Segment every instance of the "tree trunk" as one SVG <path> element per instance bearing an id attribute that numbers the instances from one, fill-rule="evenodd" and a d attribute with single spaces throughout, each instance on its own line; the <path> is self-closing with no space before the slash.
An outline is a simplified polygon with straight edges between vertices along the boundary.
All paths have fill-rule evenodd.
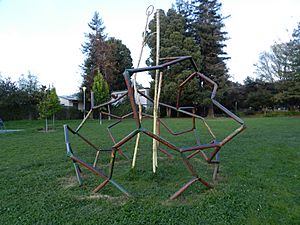
<path id="1" fill-rule="evenodd" d="M 208 108 L 208 117 L 210 118 L 214 118 L 214 111 L 213 104 L 211 104 Z"/>
<path id="2" fill-rule="evenodd" d="M 55 114 L 53 114 L 52 123 L 52 129 L 55 130 Z"/>
<path id="3" fill-rule="evenodd" d="M 102 126 L 102 114 L 100 110 L 99 117 L 99 121 Z"/>
<path id="4" fill-rule="evenodd" d="M 263 107 L 264 116 L 268 115 L 267 114 L 267 107 Z"/>
<path id="5" fill-rule="evenodd" d="M 171 118 L 169 117 L 171 117 L 171 109 L 169 108 L 167 108 L 167 117 Z"/>
<path id="6" fill-rule="evenodd" d="M 48 132 L 48 121 L 46 117 L 45 122 L 45 132 Z"/>

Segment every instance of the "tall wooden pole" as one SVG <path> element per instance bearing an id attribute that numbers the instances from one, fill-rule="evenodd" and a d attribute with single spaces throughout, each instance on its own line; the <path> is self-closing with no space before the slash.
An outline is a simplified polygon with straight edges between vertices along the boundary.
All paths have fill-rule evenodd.
<path id="1" fill-rule="evenodd" d="M 157 127 L 158 107 L 158 100 L 159 102 L 158 96 L 159 76 L 159 70 L 156 70 L 155 73 L 155 88 L 154 93 L 153 112 L 153 133 L 156 134 L 157 134 Z M 159 60 L 160 42 L 160 28 L 159 13 L 159 9 L 157 9 L 156 14 L 156 65 L 159 65 Z M 157 149 L 158 145 L 156 140 L 154 138 L 153 141 L 153 170 L 154 174 L 156 172 L 157 164 Z"/>

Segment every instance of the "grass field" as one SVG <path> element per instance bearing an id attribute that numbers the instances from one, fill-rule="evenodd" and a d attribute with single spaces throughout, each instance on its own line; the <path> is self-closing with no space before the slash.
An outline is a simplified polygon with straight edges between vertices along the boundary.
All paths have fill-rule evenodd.
<path id="1" fill-rule="evenodd" d="M 215 186 L 212 190 L 199 183 L 195 183 L 176 200 L 172 201 L 167 199 L 189 179 L 189 175 L 175 153 L 175 159 L 169 159 L 163 155 L 159 154 L 158 171 L 155 175 L 152 174 L 151 147 L 151 140 L 143 136 L 139 151 L 136 168 L 131 170 L 131 161 L 124 160 L 118 154 L 115 169 L 114 179 L 132 193 L 133 197 L 127 198 L 110 184 L 96 194 L 91 191 L 104 180 L 83 169 L 84 184 L 80 187 L 76 180 L 72 163 L 66 155 L 62 125 L 64 121 L 56 121 L 56 131 L 46 133 L 39 130 L 43 127 L 43 121 L 9 121 L 5 124 L 7 129 L 23 129 L 22 131 L 11 133 L 0 133 L 0 224 L 300 224 L 300 117 L 280 118 L 245 118 L 247 129 L 224 147 L 221 151 L 220 176 L 216 182 L 212 182 L 212 167 L 206 164 L 198 154 L 192 161 L 201 176 Z M 111 146 L 106 130 L 107 121 L 101 126 L 95 121 L 88 121 L 82 132 L 101 146 Z M 236 125 L 227 119 L 213 119 L 208 121 L 219 137 L 225 137 Z M 96 153 L 75 137 L 70 137 L 74 152 L 91 163 Z M 130 120 L 122 123 L 112 131 L 119 139 L 134 128 L 134 121 Z M 173 123 L 172 128 L 176 130 L 189 124 L 188 119 L 169 119 L 169 123 Z M 188 135 L 172 140 L 179 146 L 187 145 L 193 140 Z M 133 153 L 133 140 L 122 149 L 130 158 Z M 107 170 L 108 155 L 102 154 L 100 164 Z M 74 129 L 81 121 L 67 121 Z M 208 135 L 204 132 L 200 136 L 205 139 Z M 150 126 L 150 121 L 145 121 L 145 126 Z"/>

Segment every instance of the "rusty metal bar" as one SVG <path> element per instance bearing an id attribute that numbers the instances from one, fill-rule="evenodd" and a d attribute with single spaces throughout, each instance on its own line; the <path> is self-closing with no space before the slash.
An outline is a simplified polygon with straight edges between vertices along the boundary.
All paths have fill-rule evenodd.
<path id="1" fill-rule="evenodd" d="M 83 125 L 90 116 L 93 110 L 94 109 L 90 109 L 90 110 L 80 124 L 75 131 L 76 133 L 79 132 L 79 131 L 82 127 Z"/>
<path id="2" fill-rule="evenodd" d="M 98 187 L 93 190 L 94 193 L 98 192 L 100 190 L 108 183 L 109 183 L 109 179 L 107 179 L 103 181 Z"/>
<path id="3" fill-rule="evenodd" d="M 180 151 L 179 148 L 167 141 L 159 136 L 154 134 L 148 130 L 146 129 L 142 129 L 142 132 L 158 141 L 164 145 L 174 150 L 179 152 Z"/>
<path id="4" fill-rule="evenodd" d="M 114 145 L 113 148 L 118 148 L 122 146 L 124 144 L 130 140 L 136 135 L 140 132 L 142 131 L 139 129 L 137 129 L 133 131 L 121 140 Z"/>
<path id="5" fill-rule="evenodd" d="M 85 162 L 74 156 L 71 156 L 70 158 L 78 163 L 83 166 L 90 170 L 99 176 L 105 179 L 105 181 L 97 187 L 94 191 L 95 192 L 99 191 L 102 188 L 108 183 L 111 183 L 116 187 L 122 192 L 126 195 L 129 196 L 129 193 L 121 186 L 116 182 L 110 178 L 102 171 L 98 168 L 96 168 L 89 164 Z"/>
<path id="6" fill-rule="evenodd" d="M 159 65 L 157 66 L 153 66 L 141 68 L 137 68 L 129 69 L 125 70 L 125 72 L 127 71 L 130 76 L 135 73 L 144 72 L 146 71 L 161 70 L 165 69 L 170 66 L 175 64 L 186 60 L 189 60 L 193 57 L 189 56 L 182 56 L 180 57 L 175 57 L 177 58 L 173 60 Z"/>
<path id="7" fill-rule="evenodd" d="M 225 138 L 221 141 L 221 146 L 223 146 L 232 139 L 238 134 L 243 131 L 246 127 L 244 124 L 242 126 L 238 128 L 232 133 Z"/>
<path id="8" fill-rule="evenodd" d="M 111 100 L 107 102 L 101 104 L 93 107 L 92 109 L 97 109 L 105 106 L 110 105 L 116 102 L 117 102 L 123 98 L 128 94 L 128 91 L 126 91 L 126 92 L 113 100 Z"/>
<path id="9" fill-rule="evenodd" d="M 182 152 L 186 152 L 198 150 L 208 149 L 209 148 L 220 147 L 220 144 L 218 143 L 213 143 L 211 144 L 203 144 L 195 146 L 188 147 L 182 148 L 180 148 L 181 153 Z"/>
<path id="10" fill-rule="evenodd" d="M 199 179 L 196 177 L 195 177 L 188 182 L 174 194 L 170 197 L 170 200 L 173 200 L 180 196 L 186 189 L 196 181 Z"/>
<path id="11" fill-rule="evenodd" d="M 190 132 L 194 130 L 194 128 L 193 128 L 186 130 L 178 132 L 175 132 L 170 129 L 166 124 L 167 123 L 163 122 L 161 119 L 159 120 L 162 125 L 166 128 L 169 133 L 175 136 L 176 136 L 186 133 Z"/>
<path id="12" fill-rule="evenodd" d="M 140 122 L 137 109 L 134 97 L 134 88 L 132 84 L 131 83 L 130 77 L 129 70 L 125 70 L 125 72 L 123 74 L 128 91 L 128 95 L 132 109 L 133 113 L 136 123 L 137 128 L 140 128 L 141 126 L 141 122 Z"/>
<path id="13" fill-rule="evenodd" d="M 162 148 L 160 146 L 159 151 L 161 152 L 167 156 L 172 159 L 174 158 L 173 155 L 172 155 L 168 152 Z"/>

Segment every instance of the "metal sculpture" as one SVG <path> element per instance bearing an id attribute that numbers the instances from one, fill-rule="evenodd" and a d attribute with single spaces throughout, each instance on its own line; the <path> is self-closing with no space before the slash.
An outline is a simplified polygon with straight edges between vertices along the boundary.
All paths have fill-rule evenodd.
<path id="1" fill-rule="evenodd" d="M 104 179 L 104 180 L 93 192 L 97 192 L 110 182 L 113 185 L 126 195 L 129 196 L 129 192 L 115 181 L 112 179 L 116 154 L 119 153 L 125 157 L 121 149 L 122 146 L 133 138 L 138 134 L 143 134 L 155 140 L 164 146 L 168 147 L 178 154 L 191 175 L 191 179 L 186 183 L 175 193 L 169 199 L 175 199 L 180 195 L 191 185 L 197 181 L 209 188 L 212 186 L 200 177 L 190 160 L 194 156 L 200 152 L 204 159 L 209 164 L 215 164 L 214 177 L 218 173 L 219 163 L 220 163 L 218 154 L 222 147 L 245 129 L 244 121 L 230 111 L 218 102 L 215 98 L 218 87 L 216 83 L 206 76 L 200 73 L 194 61 L 191 56 L 183 56 L 179 57 L 165 58 L 160 60 L 166 62 L 156 66 L 141 68 L 129 69 L 125 70 L 124 75 L 125 81 L 127 86 L 128 92 L 114 100 L 94 107 L 93 106 L 76 130 L 71 129 L 68 125 L 64 125 L 64 130 L 67 154 L 73 162 L 78 181 L 82 183 L 80 165 L 88 169 Z M 174 65 L 185 61 L 189 61 L 194 71 L 179 85 L 177 97 L 177 105 L 173 106 L 160 102 L 159 105 L 191 117 L 193 122 L 191 129 L 176 133 L 171 130 L 164 121 L 158 118 L 158 127 L 163 126 L 171 134 L 176 136 L 185 133 L 196 131 L 196 125 L 195 120 L 198 119 L 202 121 L 211 136 L 211 140 L 207 143 L 203 143 L 195 136 L 197 145 L 193 146 L 181 147 L 177 146 L 170 141 L 161 137 L 159 132 L 156 134 L 142 126 L 136 104 L 136 100 L 135 91 L 153 103 L 153 100 L 135 88 L 131 81 L 131 76 L 136 73 L 157 70 L 161 72 Z M 216 136 L 203 117 L 198 115 L 193 111 L 191 112 L 186 109 L 193 109 L 193 107 L 180 107 L 180 96 L 186 84 L 196 78 L 212 86 L 212 90 L 210 98 L 214 106 L 215 106 L 239 124 L 240 126 L 221 140 L 218 140 Z M 120 117 L 112 114 L 108 114 L 118 120 L 108 127 L 109 134 L 113 142 L 113 146 L 109 149 L 105 149 L 97 146 L 82 135 L 79 131 L 89 117 L 93 110 L 98 109 L 118 101 L 128 95 L 131 104 L 132 112 L 126 115 Z M 73 153 L 69 139 L 69 131 L 73 134 L 79 137 L 90 146 L 95 149 L 97 153 L 95 159 L 94 164 L 92 165 L 80 159 Z M 110 129 L 132 114 L 137 127 L 119 141 L 115 141 Z M 97 166 L 97 160 L 101 151 L 107 151 L 111 152 L 110 161 L 109 172 L 107 175 L 103 170 Z M 172 155 L 160 147 L 159 150 L 168 156 Z M 144 113 L 143 116 L 152 117 Z"/>

